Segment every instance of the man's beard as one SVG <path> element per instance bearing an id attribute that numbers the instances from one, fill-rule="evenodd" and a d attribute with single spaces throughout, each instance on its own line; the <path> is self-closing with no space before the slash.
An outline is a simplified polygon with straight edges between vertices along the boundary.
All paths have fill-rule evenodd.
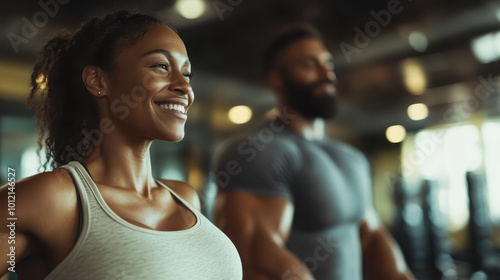
<path id="1" fill-rule="evenodd" d="M 335 83 L 328 79 L 323 80 L 312 84 L 302 84 L 295 82 L 287 73 L 282 72 L 285 93 L 286 103 L 289 106 L 302 116 L 308 119 L 321 118 L 327 120 L 333 119 L 338 114 L 338 104 L 336 94 L 325 93 L 315 94 L 315 88 L 325 85 L 334 85 L 335 89 L 337 88 Z"/>

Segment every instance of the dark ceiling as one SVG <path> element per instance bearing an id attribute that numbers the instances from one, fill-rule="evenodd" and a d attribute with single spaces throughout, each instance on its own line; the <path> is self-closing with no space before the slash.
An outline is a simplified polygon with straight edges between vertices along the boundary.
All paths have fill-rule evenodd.
<path id="1" fill-rule="evenodd" d="M 477 63 L 470 49 L 471 38 L 500 29 L 500 2 L 480 0 L 472 1 L 458 0 L 361 0 L 339 1 L 313 0 L 304 1 L 294 0 L 265 1 L 261 0 L 207 0 L 207 13 L 199 19 L 191 21 L 181 18 L 173 9 L 175 1 L 70 1 L 58 1 L 67 3 L 58 5 L 59 11 L 24 44 L 19 45 L 19 52 L 15 53 L 7 37 L 3 35 L 0 44 L 0 59 L 28 64 L 32 64 L 46 37 L 63 28 L 73 29 L 89 17 L 122 8 L 133 9 L 162 17 L 176 29 L 184 40 L 194 67 L 195 77 L 193 83 L 200 105 L 217 103 L 218 109 L 225 109 L 238 104 L 248 104 L 257 112 L 264 112 L 272 106 L 272 97 L 265 89 L 259 69 L 260 53 L 270 36 L 277 30 L 299 21 L 311 22 L 321 30 L 336 59 L 337 76 L 340 80 L 343 108 L 337 124 L 358 136 L 382 135 L 387 126 L 397 123 L 403 124 L 410 130 L 417 130 L 429 125 L 450 121 L 442 116 L 453 103 L 459 102 L 471 94 L 479 76 L 497 76 L 500 68 L 498 63 L 483 64 Z M 1 34 L 22 33 L 23 17 L 31 20 L 42 7 L 35 1 L 19 0 L 9 2 L 0 13 Z M 425 95 L 415 96 L 410 94 L 404 86 L 401 69 L 402 61 L 413 57 L 422 67 L 427 78 L 427 89 Z M 417 101 L 427 103 L 430 109 L 430 117 L 423 121 L 415 122 L 408 119 L 405 109 L 408 105 Z M 412 31 L 419 31 L 427 37 L 428 45 L 425 51 L 419 52 L 413 49 L 408 42 L 408 34 Z M 356 44 L 357 28 L 373 34 L 364 45 Z M 385 18 L 384 26 L 377 24 L 376 14 L 381 15 L 392 9 L 400 12 L 390 14 L 390 19 Z M 458 96 L 448 88 L 457 84 L 470 90 L 462 96 Z M 226 83 L 232 83 L 231 89 L 226 91 L 206 85 L 220 83 L 223 88 Z M 345 45 L 356 47 L 356 52 L 346 55 Z M 492 114 L 498 114 L 498 105 L 484 110 Z M 57 0 L 39 0 L 44 3 Z"/>

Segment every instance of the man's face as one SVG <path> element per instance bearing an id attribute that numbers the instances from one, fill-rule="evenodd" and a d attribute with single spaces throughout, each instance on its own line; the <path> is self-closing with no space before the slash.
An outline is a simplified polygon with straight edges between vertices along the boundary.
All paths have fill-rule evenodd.
<path id="1" fill-rule="evenodd" d="M 296 42 L 291 45 L 282 53 L 278 59 L 278 70 L 281 74 L 285 103 L 304 117 L 310 119 L 318 118 L 331 119 L 337 114 L 337 89 L 336 78 L 333 69 L 333 57 L 321 41 L 311 38 L 306 38 Z"/>

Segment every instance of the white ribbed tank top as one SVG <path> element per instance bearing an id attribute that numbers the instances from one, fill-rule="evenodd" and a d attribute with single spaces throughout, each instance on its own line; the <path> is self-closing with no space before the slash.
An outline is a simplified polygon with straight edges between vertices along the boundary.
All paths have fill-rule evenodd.
<path id="1" fill-rule="evenodd" d="M 169 188 L 160 182 L 157 183 L 164 186 L 196 216 L 196 222 L 194 226 L 185 230 L 173 231 L 157 231 L 143 228 L 127 222 L 114 213 L 106 204 L 90 176 L 82 165 L 77 162 L 71 162 L 61 168 L 69 170 L 79 194 L 82 206 L 82 225 L 80 234 L 74 246 L 68 255 L 45 279 L 50 280 L 84 280 L 161 279 L 179 279 L 194 280 L 198 279 L 231 280 L 242 280 L 242 265 L 236 249 L 230 240 L 216 227 L 198 211 Z"/>

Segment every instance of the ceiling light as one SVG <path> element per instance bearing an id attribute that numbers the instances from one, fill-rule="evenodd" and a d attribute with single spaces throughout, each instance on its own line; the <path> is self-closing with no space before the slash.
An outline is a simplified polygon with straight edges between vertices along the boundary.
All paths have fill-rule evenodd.
<path id="1" fill-rule="evenodd" d="M 248 106 L 240 105 L 241 106 L 236 106 L 232 108 L 228 111 L 228 117 L 230 121 L 236 124 L 242 124 L 248 122 L 252 117 L 252 111 Z"/>
<path id="2" fill-rule="evenodd" d="M 410 119 L 417 121 L 418 120 L 422 120 L 428 117 L 428 108 L 425 104 L 421 103 L 417 103 L 409 106 L 407 110 L 407 113 Z"/>
<path id="3" fill-rule="evenodd" d="M 428 40 L 426 36 L 422 33 L 420 32 L 414 31 L 410 33 L 408 37 L 408 41 L 411 47 L 415 50 L 419 52 L 425 52 L 428 46 Z"/>
<path id="4" fill-rule="evenodd" d="M 415 95 L 423 94 L 427 86 L 427 82 L 424 71 L 419 63 L 414 59 L 408 59 L 403 62 L 402 67 L 403 76 L 405 85 L 409 92 Z"/>
<path id="5" fill-rule="evenodd" d="M 486 64 L 500 59 L 500 31 L 495 33 L 489 33 L 476 38 L 472 40 L 471 45 L 472 51 L 476 59 L 480 62 Z"/>
<path id="6" fill-rule="evenodd" d="M 405 139 L 406 135 L 406 131 L 404 127 L 400 125 L 395 125 L 388 127 L 386 130 L 386 137 L 389 142 L 394 143 L 399 143 L 403 141 Z"/>
<path id="7" fill-rule="evenodd" d="M 204 13 L 206 9 L 206 5 L 204 1 L 202 0 L 177 0 L 175 7 L 179 14 L 188 19 L 194 19 L 198 18 Z"/>

